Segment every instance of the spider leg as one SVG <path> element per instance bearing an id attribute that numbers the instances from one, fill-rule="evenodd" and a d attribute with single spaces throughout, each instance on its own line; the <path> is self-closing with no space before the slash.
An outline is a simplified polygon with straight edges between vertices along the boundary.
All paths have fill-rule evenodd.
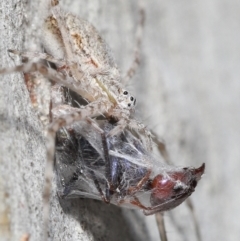
<path id="1" fill-rule="evenodd" d="M 66 28 L 66 24 L 64 22 L 63 15 L 61 11 L 60 7 L 57 2 L 57 4 L 52 2 L 52 13 L 56 20 L 58 25 L 59 31 L 60 29 L 61 36 L 64 46 L 66 55 L 68 60 L 74 62 L 75 56 L 75 55 L 72 50 L 71 47 L 72 46 L 68 32 Z M 77 75 L 77 73 L 76 69 L 73 68 L 71 69 L 75 76 Z"/>
<path id="2" fill-rule="evenodd" d="M 58 106 L 52 110 L 53 115 L 56 117 L 52 123 L 50 125 L 49 130 L 56 132 L 60 128 L 64 126 L 68 126 L 77 121 L 85 120 L 90 121 L 91 119 L 89 118 L 98 116 L 104 113 L 106 109 L 110 108 L 111 106 L 108 101 L 104 98 L 100 99 L 102 100 L 99 100 L 91 102 L 85 106 L 82 106 L 79 108 L 72 107 L 68 105 L 62 105 Z M 92 120 L 90 124 L 93 124 Z M 95 127 L 99 126 L 97 125 L 97 123 Z"/>
<path id="3" fill-rule="evenodd" d="M 42 63 L 38 62 L 27 62 L 29 63 L 24 63 L 24 64 L 13 67 L 9 67 L 0 69 L 0 74 L 10 74 L 16 72 L 22 72 L 26 73 L 38 71 L 39 72 L 45 77 L 46 77 L 57 83 L 61 84 L 74 91 L 78 92 L 78 88 L 76 87 L 72 87 L 77 85 L 73 85 L 74 79 L 70 77 L 66 76 L 61 73 L 60 73 L 53 69 L 46 66 Z"/>
<path id="4" fill-rule="evenodd" d="M 143 31 L 145 19 L 145 12 L 143 7 L 142 4 L 139 3 L 139 20 L 137 25 L 136 34 L 136 41 L 134 53 L 134 57 L 132 62 L 125 76 L 122 81 L 122 82 L 125 86 L 129 80 L 134 76 L 139 66 L 140 62 L 140 47 L 141 49 Z"/>
<path id="5" fill-rule="evenodd" d="M 153 131 L 150 132 L 154 135 L 152 135 L 152 138 L 154 142 L 155 144 L 156 142 L 157 148 L 159 152 L 163 157 L 166 163 L 171 164 L 169 156 L 166 145 L 162 139 L 158 137 L 158 135 Z"/>
<path id="6" fill-rule="evenodd" d="M 65 60 L 66 59 L 62 59 L 54 58 L 53 56 L 46 53 L 36 52 L 22 52 L 17 50 L 13 50 L 9 49 L 8 52 L 9 52 L 16 55 L 23 57 L 30 58 L 28 59 L 45 60 L 61 66 L 62 64 L 62 66 L 66 65 L 70 65 L 69 61 Z"/>
<path id="7" fill-rule="evenodd" d="M 187 206 L 190 211 L 193 221 L 196 235 L 197 236 L 197 240 L 200 241 L 202 240 L 201 235 L 199 223 L 197 219 L 196 214 L 195 212 L 193 203 L 191 198 L 188 198 L 186 201 Z"/>
<path id="8" fill-rule="evenodd" d="M 152 133 L 148 130 L 144 124 L 134 119 L 130 119 L 128 122 L 128 127 L 131 129 L 135 130 L 140 133 L 143 133 L 143 139 L 144 137 L 143 141 L 145 141 L 146 149 L 147 147 L 148 151 L 151 151 L 152 149 Z"/>
<path id="9" fill-rule="evenodd" d="M 156 213 L 155 216 L 157 223 L 158 228 L 160 237 L 161 239 L 161 241 L 165 241 L 169 240 L 167 238 L 165 226 L 164 217 L 163 213 Z"/>
<path id="10" fill-rule="evenodd" d="M 101 91 L 98 89 L 93 89 L 89 88 L 89 81 L 86 80 L 83 72 L 78 68 L 78 79 L 75 78 L 64 74 L 60 72 L 46 66 L 42 63 L 38 62 L 29 62 L 24 64 L 10 68 L 4 68 L 0 69 L 0 74 L 10 74 L 16 72 L 23 72 L 25 73 L 38 71 L 40 73 L 45 77 L 49 79 L 58 84 L 60 84 L 70 89 L 80 95 L 84 98 L 90 100 L 88 101 L 93 101 L 96 99 L 101 99 L 100 96 L 102 96 Z M 106 108 L 109 108 L 109 104 L 108 107 Z"/>
<path id="11" fill-rule="evenodd" d="M 43 64 L 39 64 L 34 62 L 31 62 L 27 63 L 13 67 L 9 67 L 0 69 L 0 74 L 10 74 L 16 72 L 33 72 L 37 71 L 40 67 L 40 65 L 43 66 Z"/>
<path id="12" fill-rule="evenodd" d="M 118 134 L 124 131 L 125 128 L 127 127 L 141 133 L 142 131 L 143 135 L 143 141 L 145 141 L 146 146 L 149 151 L 152 150 L 152 136 L 151 132 L 147 129 L 145 125 L 138 121 L 134 119 L 130 119 L 122 116 L 117 123 L 117 126 L 108 133 L 108 136 L 113 136 Z"/>

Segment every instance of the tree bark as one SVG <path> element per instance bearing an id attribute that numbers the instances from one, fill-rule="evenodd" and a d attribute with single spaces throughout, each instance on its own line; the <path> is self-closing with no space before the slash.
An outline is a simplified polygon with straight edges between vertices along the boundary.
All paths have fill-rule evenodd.
<path id="1" fill-rule="evenodd" d="M 140 68 L 130 84 L 137 98 L 138 105 L 136 114 L 166 142 L 171 161 L 180 166 L 199 166 L 202 162 L 206 162 L 206 174 L 202 179 L 192 197 L 203 240 L 236 240 L 240 239 L 238 220 L 239 206 L 238 183 L 240 183 L 240 147 L 240 83 L 239 79 L 240 45 L 240 14 L 240 5 L 237 0 L 189 1 L 164 1 L 155 0 L 145 3 L 146 15 L 146 23 L 144 29 Z M 0 200 L 0 240 L 19 240 L 25 234 L 30 234 L 30 240 L 41 240 L 42 228 L 42 194 L 45 159 L 44 128 L 40 122 L 32 106 L 27 89 L 21 74 L 0 76 Z M 75 200 L 67 202 L 57 199 L 55 183 L 51 203 L 52 208 L 49 233 L 52 240 L 159 240 L 154 217 L 145 217 L 138 211 L 127 210 L 92 200 Z M 64 8 L 93 23 L 110 46 L 123 75 L 132 61 L 135 44 L 135 32 L 138 16 L 138 1 L 74 0 L 66 0 L 61 2 Z M 39 2 L 11 1 L 3 0 L 0 9 L 0 29 L 1 33 L 0 48 L 1 53 L 0 66 L 13 66 L 21 62 L 8 56 L 7 49 L 28 49 L 38 44 L 40 29 L 39 23 L 45 13 L 39 8 Z M 192 219 L 186 205 L 182 204 L 173 211 L 165 214 L 168 240 L 196 240 Z"/>
<path id="2" fill-rule="evenodd" d="M 1 135 L 0 140 L 0 181 L 1 199 L 0 203 L 1 217 L 0 234 L 1 240 L 19 240 L 23 235 L 27 233 L 31 234 L 32 240 L 41 240 L 42 195 L 42 187 L 45 158 L 45 150 L 43 132 L 40 124 L 36 115 L 31 107 L 31 103 L 29 99 L 29 95 L 24 82 L 22 74 L 17 74 L 1 76 L 0 86 L 0 131 Z M 16 1 L 1 1 L 0 27 L 1 37 L 0 47 L 1 55 L 1 61 L 0 66 L 14 66 L 20 63 L 19 60 L 13 59 L 8 56 L 7 49 L 15 49 L 22 50 L 24 42 L 24 19 L 24 10 L 27 7 L 25 1 Z"/>

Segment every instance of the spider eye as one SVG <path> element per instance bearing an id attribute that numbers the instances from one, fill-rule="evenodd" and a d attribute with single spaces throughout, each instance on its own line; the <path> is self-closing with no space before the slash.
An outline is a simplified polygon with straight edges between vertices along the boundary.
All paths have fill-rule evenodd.
<path id="1" fill-rule="evenodd" d="M 128 94 L 128 91 L 124 91 L 123 94 L 126 95 Z"/>
<path id="2" fill-rule="evenodd" d="M 129 107 L 132 105 L 129 103 L 128 106 Z"/>
<path id="3" fill-rule="evenodd" d="M 132 97 L 129 99 L 132 101 L 135 99 Z"/>

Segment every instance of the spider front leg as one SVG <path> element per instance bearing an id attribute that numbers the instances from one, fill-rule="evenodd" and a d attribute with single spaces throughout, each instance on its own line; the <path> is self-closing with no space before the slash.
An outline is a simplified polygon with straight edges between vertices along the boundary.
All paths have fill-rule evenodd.
<path id="1" fill-rule="evenodd" d="M 117 126 L 108 133 L 108 136 L 113 136 L 118 134 L 124 131 L 125 128 L 133 129 L 134 130 L 138 133 L 143 133 L 143 141 L 145 142 L 146 146 L 149 151 L 152 150 L 152 135 L 150 131 L 148 130 L 144 124 L 134 119 L 130 119 L 129 114 L 130 116 L 129 112 L 127 112 L 124 110 L 118 110 L 118 113 L 115 115 L 118 116 L 119 121 L 117 122 Z"/>
<path id="2" fill-rule="evenodd" d="M 111 103 L 106 99 L 103 98 L 99 100 L 92 102 L 85 106 L 81 106 L 80 108 L 75 108 L 68 105 L 60 105 L 56 107 L 52 110 L 53 120 L 48 129 L 48 142 L 47 151 L 48 149 L 47 156 L 48 160 L 53 160 L 54 154 L 54 142 L 56 133 L 61 127 L 68 126 L 77 121 L 85 120 L 90 121 L 92 125 L 94 125 L 95 129 L 97 129 L 98 128 L 97 124 L 94 124 L 93 120 L 91 120 L 91 116 L 92 117 L 98 116 L 104 113 L 107 109 L 111 108 Z M 101 130 L 99 127 L 99 132 Z"/>
<path id="3" fill-rule="evenodd" d="M 4 68 L 0 69 L 0 74 L 10 74 L 16 72 L 22 72 L 24 73 L 35 72 L 37 71 L 45 77 L 51 79 L 53 82 L 64 85 L 65 87 L 69 88 L 74 91 L 78 92 L 79 88 L 77 87 L 75 87 L 74 83 L 73 85 L 74 79 L 68 76 L 64 75 L 64 74 L 46 66 L 42 63 L 38 62 L 27 62 L 29 63 L 24 63 L 24 64 L 9 68 Z"/>
<path id="4" fill-rule="evenodd" d="M 46 53 L 36 52 L 31 52 L 25 51 L 27 52 L 22 52 L 17 50 L 13 50 L 9 49 L 8 52 L 9 52 L 16 55 L 33 60 L 33 59 L 40 60 L 45 60 L 53 63 L 57 65 L 63 66 L 66 65 L 70 65 L 69 61 L 65 60 L 66 59 L 61 59 L 53 57 L 53 56 Z"/>

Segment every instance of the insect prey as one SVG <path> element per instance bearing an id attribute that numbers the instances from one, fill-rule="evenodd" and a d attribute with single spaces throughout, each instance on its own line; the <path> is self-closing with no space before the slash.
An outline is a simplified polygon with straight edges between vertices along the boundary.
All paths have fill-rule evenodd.
<path id="1" fill-rule="evenodd" d="M 148 215 L 172 209 L 180 204 L 194 192 L 196 186 L 204 172 L 204 164 L 198 168 L 182 168 L 167 165 L 156 159 L 148 152 L 139 139 L 128 130 L 117 136 L 106 136 L 117 124 L 104 120 L 98 121 L 99 125 L 104 131 L 104 141 L 103 136 L 96 132 L 92 126 L 83 121 L 75 123 L 71 126 L 63 129 L 58 132 L 56 142 L 56 162 L 58 177 L 58 182 L 59 196 L 66 198 L 80 197 L 97 199 L 109 203 L 125 207 L 139 209 L 143 210 L 144 214 Z"/>

